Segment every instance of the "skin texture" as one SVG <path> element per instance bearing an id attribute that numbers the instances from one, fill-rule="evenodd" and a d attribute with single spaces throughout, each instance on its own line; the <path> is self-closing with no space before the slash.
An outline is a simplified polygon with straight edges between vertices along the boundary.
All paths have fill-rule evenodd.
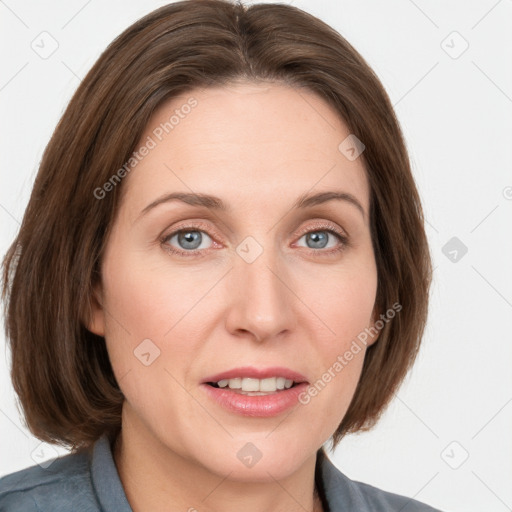
<path id="1" fill-rule="evenodd" d="M 123 408 L 123 427 L 114 458 L 133 511 L 183 511 L 193 507 L 200 511 L 285 511 L 322 510 L 314 497 L 315 452 L 330 438 L 345 414 L 361 374 L 365 347 L 311 401 L 271 418 L 248 418 L 225 410 L 207 396 L 200 385 L 205 377 L 239 366 L 283 366 L 302 373 L 310 383 L 316 382 L 364 329 L 373 325 L 372 315 L 377 289 L 377 273 L 369 227 L 369 187 L 361 158 L 350 162 L 337 147 L 350 133 L 335 111 L 311 91 L 294 89 L 282 84 L 235 82 L 229 86 L 195 90 L 162 104 L 152 117 L 141 140 L 141 146 L 152 132 L 193 96 L 198 104 L 124 177 L 122 201 L 102 261 L 102 282 L 98 288 L 90 330 L 105 337 L 115 375 L 126 399 Z M 141 211 L 162 194 L 177 191 L 218 195 L 230 208 L 229 213 L 175 201 L 161 204 L 140 217 Z M 364 215 L 348 201 L 332 201 L 300 211 L 291 207 L 300 194 L 340 190 L 354 195 L 364 208 Z M 177 235 L 162 242 L 163 237 L 184 228 L 201 233 L 200 256 L 171 254 L 166 248 L 190 251 Z M 264 250 L 251 264 L 238 255 L 237 246 L 250 235 Z M 146 367 L 133 352 L 147 338 L 160 349 L 160 356 Z M 249 441 L 262 452 L 262 459 L 249 469 L 235 455 Z M 323 249 L 305 234 L 311 231 L 330 238 Z M 348 246 L 326 230 L 333 225 L 348 238 Z"/>

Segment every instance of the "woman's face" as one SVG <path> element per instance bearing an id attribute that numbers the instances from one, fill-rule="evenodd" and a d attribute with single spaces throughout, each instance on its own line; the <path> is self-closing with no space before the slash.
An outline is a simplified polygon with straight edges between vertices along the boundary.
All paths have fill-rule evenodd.
<path id="1" fill-rule="evenodd" d="M 351 348 L 358 335 L 371 325 L 377 285 L 377 274 L 369 226 L 369 189 L 362 160 L 347 150 L 349 131 L 335 112 L 314 93 L 273 84 L 236 83 L 231 86 L 192 91 L 163 104 L 152 117 L 139 143 L 136 163 L 119 186 L 123 187 L 122 201 L 102 261 L 102 284 L 97 290 L 100 303 L 88 328 L 105 337 L 115 376 L 124 395 L 123 428 L 129 423 L 141 440 L 159 444 L 163 454 L 176 454 L 213 472 L 242 480 L 263 480 L 283 477 L 298 469 L 333 434 L 347 411 L 361 372 L 366 346 L 357 352 Z M 256 396 L 213 387 L 204 381 L 235 368 L 231 385 L 237 387 L 236 377 L 246 378 L 245 385 L 273 386 L 290 370 L 312 385 L 317 384 L 317 393 L 301 403 L 292 389 Z M 214 195 L 224 208 L 212 201 L 202 204 L 196 199 L 159 201 L 170 193 Z M 297 208 L 298 199 L 329 191 L 353 196 L 355 202 L 346 199 L 312 200 Z M 256 375 L 240 367 L 262 370 L 275 367 L 263 382 L 252 380 Z M 232 406 L 215 398 L 224 396 Z M 251 465 L 247 455 L 259 460 Z M 330 369 L 331 379 L 321 378 Z"/>

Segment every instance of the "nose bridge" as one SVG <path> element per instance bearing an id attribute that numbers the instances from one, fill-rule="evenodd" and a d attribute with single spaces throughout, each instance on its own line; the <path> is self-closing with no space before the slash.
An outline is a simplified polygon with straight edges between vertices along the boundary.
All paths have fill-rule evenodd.
<path id="1" fill-rule="evenodd" d="M 293 318 L 291 301 L 292 295 L 286 284 L 288 279 L 278 251 L 267 241 L 265 246 L 251 237 L 248 237 L 237 246 L 232 275 L 234 290 L 229 317 L 229 329 L 250 331 L 259 339 L 272 336 L 292 327 Z"/>

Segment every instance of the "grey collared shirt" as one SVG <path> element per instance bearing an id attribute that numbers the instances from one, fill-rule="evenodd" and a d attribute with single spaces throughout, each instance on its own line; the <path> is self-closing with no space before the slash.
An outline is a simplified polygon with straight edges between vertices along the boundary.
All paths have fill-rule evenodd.
<path id="1" fill-rule="evenodd" d="M 108 437 L 102 436 L 90 450 L 72 454 L 67 454 L 56 459 L 44 468 L 37 465 L 9 474 L 0 479 L 0 512 L 132 512 L 114 462 Z M 323 450 L 317 452 L 316 480 L 324 506 L 325 512 L 442 512 L 414 499 L 382 490 L 368 484 L 349 479 L 331 462 Z"/>

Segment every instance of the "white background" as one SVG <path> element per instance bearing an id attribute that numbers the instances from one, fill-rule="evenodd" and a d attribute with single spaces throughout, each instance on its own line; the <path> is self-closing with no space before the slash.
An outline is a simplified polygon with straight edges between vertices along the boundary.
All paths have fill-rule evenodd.
<path id="1" fill-rule="evenodd" d="M 443 510 L 457 512 L 504 512 L 512 509 L 512 350 L 510 328 L 512 317 L 512 154 L 512 1 L 431 1 L 421 0 L 371 1 L 297 0 L 288 2 L 321 18 L 345 36 L 373 67 L 390 95 L 405 134 L 426 215 L 428 235 L 435 266 L 429 321 L 418 362 L 373 432 L 348 436 L 330 457 L 350 478 L 417 499 Z M 2 134 L 0 138 L 0 252 L 4 254 L 15 235 L 24 212 L 41 155 L 62 112 L 81 79 L 111 40 L 138 18 L 167 2 L 146 0 L 117 1 L 81 0 L 44 2 L 0 0 L 1 54 L 0 99 Z M 68 452 L 40 444 L 22 424 L 9 376 L 9 354 L 2 336 L 0 363 L 0 476 Z M 56 51 L 45 60 L 30 47 L 45 30 L 59 43 Z M 454 263 L 441 250 L 455 236 L 468 248 L 468 252 Z"/>

